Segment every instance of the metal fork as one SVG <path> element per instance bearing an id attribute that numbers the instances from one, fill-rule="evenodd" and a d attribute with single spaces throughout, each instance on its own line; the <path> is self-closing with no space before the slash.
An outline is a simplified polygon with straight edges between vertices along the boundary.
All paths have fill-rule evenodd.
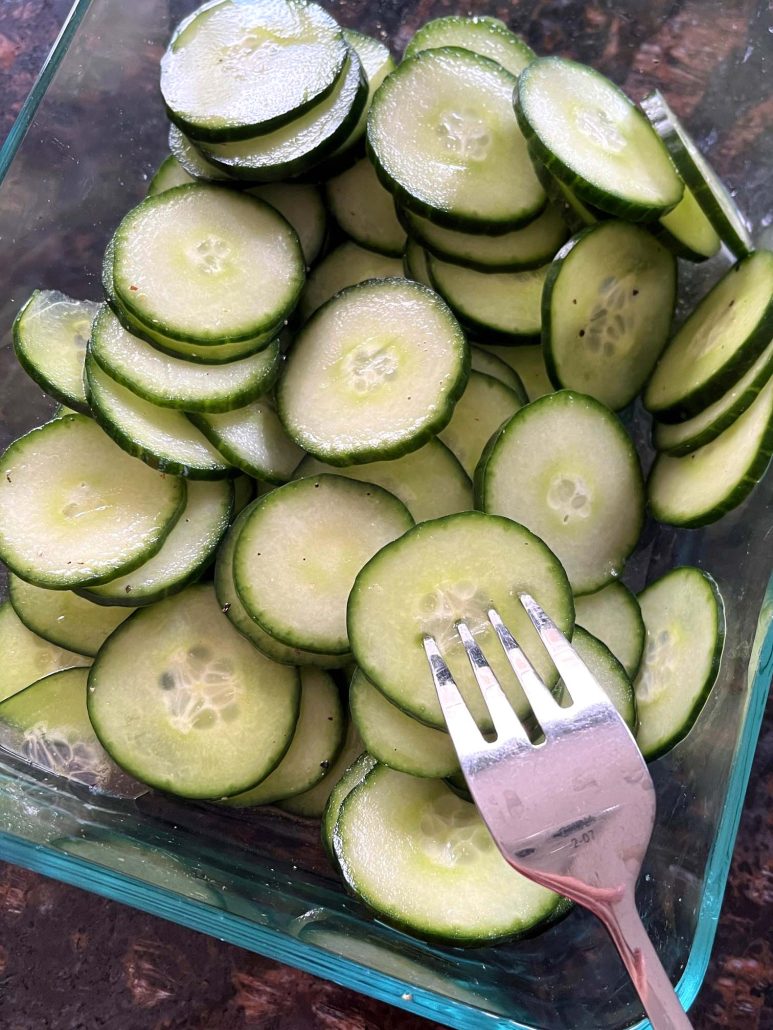
<path id="1" fill-rule="evenodd" d="M 637 913 L 633 893 L 654 824 L 656 802 L 652 778 L 630 731 L 607 696 L 561 632 L 528 593 L 519 597 L 561 676 L 573 704 L 561 708 L 494 609 L 487 614 L 544 735 L 544 740 L 533 744 L 465 622 L 456 626 L 493 722 L 496 739 L 488 743 L 472 717 L 432 636 L 424 636 L 424 646 L 444 716 L 471 794 L 495 842 L 507 862 L 525 876 L 568 897 L 592 911 L 605 925 L 626 967 L 654 1030 L 689 1030 L 691 1025 Z"/>

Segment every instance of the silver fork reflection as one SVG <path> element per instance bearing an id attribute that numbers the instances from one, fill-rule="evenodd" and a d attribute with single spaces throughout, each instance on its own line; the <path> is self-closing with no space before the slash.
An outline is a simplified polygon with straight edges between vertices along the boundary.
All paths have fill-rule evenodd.
<path id="1" fill-rule="evenodd" d="M 493 722 L 497 739 L 488 743 L 472 717 L 433 638 L 426 635 L 424 645 L 439 699 L 469 790 L 496 844 L 508 863 L 527 877 L 566 896 L 592 911 L 604 924 L 616 946 L 655 1030 L 688 1030 L 690 1024 L 638 915 L 633 892 L 654 825 L 655 799 L 653 781 L 633 737 L 618 712 L 562 633 L 529 594 L 520 594 L 521 601 L 558 670 L 573 703 L 561 708 L 494 609 L 487 614 L 545 738 L 533 744 L 465 622 L 456 626 Z"/>

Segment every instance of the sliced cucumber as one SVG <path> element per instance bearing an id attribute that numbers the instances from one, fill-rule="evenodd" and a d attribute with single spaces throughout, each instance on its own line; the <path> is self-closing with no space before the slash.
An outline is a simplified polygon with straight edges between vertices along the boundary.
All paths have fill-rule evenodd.
<path id="1" fill-rule="evenodd" d="M 18 756 L 34 767 L 86 786 L 99 793 L 122 797 L 135 798 L 146 792 L 144 788 L 115 765 L 99 743 L 90 722 L 87 709 L 87 683 L 89 670 L 85 668 L 72 668 L 50 674 L 0 703 L 0 748 Z"/>
<path id="2" fill-rule="evenodd" d="M 347 885 L 382 919 L 409 933 L 455 945 L 476 945 L 520 936 L 554 915 L 561 897 L 517 873 L 502 857 L 475 806 L 457 797 L 441 780 L 419 779 L 377 764 L 349 794 L 341 806 L 333 836 L 335 852 Z"/>
<path id="3" fill-rule="evenodd" d="M 520 346 L 516 347 L 482 344 L 483 350 L 495 356 L 508 365 L 516 372 L 525 387 L 529 402 L 533 401 L 549 393 L 554 392 L 554 388 L 549 378 L 544 359 L 544 352 L 541 345 Z"/>
<path id="4" fill-rule="evenodd" d="M 700 713 L 718 674 L 725 634 L 724 605 L 716 583 L 702 570 L 690 567 L 675 568 L 647 588 L 638 596 L 646 628 L 646 643 L 642 664 L 634 684 L 639 718 L 637 741 L 645 757 L 651 760 L 667 752 L 687 734 Z"/>
<path id="5" fill-rule="evenodd" d="M 542 333 L 545 361 L 551 378 L 558 388 L 564 387 L 586 393 L 617 411 L 627 405 L 636 396 L 651 373 L 668 337 L 676 299 L 677 270 L 675 257 L 644 228 L 610 219 L 587 229 L 572 238 L 556 256 L 547 275 L 542 300 Z"/>
<path id="6" fill-rule="evenodd" d="M 315 313 L 296 339 L 277 389 L 278 413 L 289 435 L 305 450 L 332 465 L 346 465 L 396 457 L 418 448 L 447 424 L 468 378 L 469 351 L 462 331 L 446 305 L 435 293 L 410 280 L 396 278 L 365 282 L 342 291 Z"/>
<path id="7" fill-rule="evenodd" d="M 152 329 L 184 343 L 215 344 L 246 340 L 273 329 L 293 308 L 304 282 L 304 261 L 296 233 L 273 207 L 251 196 L 203 184 L 180 186 L 144 200 L 124 217 L 114 236 L 113 279 L 114 290 L 123 307 Z"/>
<path id="8" fill-rule="evenodd" d="M 306 265 L 310 266 L 317 258 L 322 248 L 327 230 L 327 217 L 319 189 L 312 184 L 272 182 L 249 189 L 248 191 L 271 205 L 287 220 L 297 233 L 303 253 Z"/>
<path id="9" fill-rule="evenodd" d="M 768 346 L 773 335 L 773 251 L 758 251 L 734 265 L 702 300 L 682 325 L 661 357 L 644 394 L 644 405 L 661 421 L 676 422 L 699 414 L 702 409 L 716 401 L 744 375 Z"/>
<path id="10" fill-rule="evenodd" d="M 257 784 L 276 767 L 289 746 L 298 716 L 299 684 L 297 671 L 265 659 L 234 629 L 220 611 L 211 585 L 196 585 L 150 609 L 138 611 L 117 630 L 102 647 L 89 675 L 88 713 L 101 744 L 122 768 L 155 788 L 190 798 L 220 798 L 242 792 Z"/>
<path id="11" fill-rule="evenodd" d="M 450 422 L 439 434 L 439 438 L 458 458 L 468 475 L 472 477 L 486 445 L 491 437 L 523 404 L 518 394 L 491 376 L 472 371 L 463 395 L 456 405 Z"/>
<path id="12" fill-rule="evenodd" d="M 137 567 L 157 552 L 183 510 L 186 494 L 184 482 L 161 475 L 122 453 L 91 418 L 80 415 L 71 415 L 53 420 L 21 437 L 6 450 L 0 462 L 0 558 L 20 577 L 41 586 L 62 589 L 103 582 Z"/>
<path id="13" fill-rule="evenodd" d="M 718 235 L 736 257 L 742 257 L 753 250 L 753 244 L 744 219 L 726 188 L 699 150 L 662 95 L 656 90 L 642 101 L 642 108 L 665 145 L 675 165 L 687 186 L 693 193 L 698 204 Z"/>
<path id="14" fill-rule="evenodd" d="M 648 485 L 649 504 L 654 517 L 663 523 L 694 528 L 712 523 L 740 504 L 764 475 L 773 453 L 773 379 L 767 385 L 750 406 L 731 426 L 709 443 L 681 457 L 662 454 L 658 456 L 651 470 Z"/>
<path id="15" fill-rule="evenodd" d="M 677 456 L 682 456 L 709 443 L 732 425 L 748 408 L 773 375 L 773 340 L 741 379 L 718 400 L 690 419 L 680 423 L 670 424 L 656 422 L 653 426 L 653 443 L 658 450 Z"/>
<path id="16" fill-rule="evenodd" d="M 235 182 L 230 175 L 210 162 L 205 157 L 189 138 L 185 135 L 177 125 L 171 124 L 169 129 L 168 142 L 169 148 L 176 160 L 193 181 L 232 183 Z"/>
<path id="17" fill-rule="evenodd" d="M 704 261 L 716 254 L 721 246 L 721 240 L 701 208 L 689 187 L 685 186 L 683 198 L 673 210 L 659 219 L 656 234 L 677 256 L 696 262 Z"/>
<path id="18" fill-rule="evenodd" d="M 397 218 L 391 194 L 382 186 L 370 161 L 365 157 L 354 165 L 328 181 L 325 188 L 329 207 L 340 228 L 357 243 L 371 250 L 395 257 L 401 256 L 406 242 L 406 235 Z"/>
<path id="19" fill-rule="evenodd" d="M 342 654 L 350 651 L 346 629 L 346 602 L 356 575 L 373 554 L 414 524 L 409 512 L 397 498 L 375 485 L 324 474 L 288 484 L 259 499 L 249 510 L 238 537 L 234 554 L 233 573 L 238 594 L 248 613 L 272 636 L 290 646 L 332 654 Z"/>
<path id="20" fill-rule="evenodd" d="M 112 378 L 140 397 L 157 405 L 192 412 L 222 412 L 241 407 L 269 389 L 278 375 L 280 358 L 278 344 L 262 350 L 253 356 L 230 362 L 213 368 L 163 354 L 150 344 L 127 331 L 107 304 L 102 306 L 94 321 L 89 348 L 94 361 Z"/>
<path id="21" fill-rule="evenodd" d="M 256 497 L 256 481 L 248 475 L 241 475 L 236 477 L 232 480 L 232 484 L 234 492 L 234 498 L 232 518 L 234 518 Z"/>
<path id="22" fill-rule="evenodd" d="M 496 18 L 484 16 L 466 17 L 451 15 L 433 19 L 421 26 L 411 39 L 405 49 L 404 58 L 412 57 L 421 51 L 443 47 L 459 47 L 493 60 L 516 77 L 535 58 L 535 54 L 523 39 L 511 32 L 503 21 Z"/>
<path id="23" fill-rule="evenodd" d="M 350 687 L 349 702 L 352 719 L 368 751 L 374 758 L 393 769 L 416 776 L 442 778 L 457 772 L 459 765 L 455 749 L 448 733 L 422 724 L 391 703 L 358 669 L 355 673 Z"/>
<path id="24" fill-rule="evenodd" d="M 572 637 L 572 645 L 578 655 L 612 702 L 630 729 L 635 732 L 637 724 L 637 714 L 633 687 L 624 667 L 607 646 L 599 639 L 578 625 Z"/>
<path id="25" fill-rule="evenodd" d="M 337 22 L 318 5 L 300 0 L 277 0 L 269 4 L 211 0 L 180 23 L 161 61 L 161 91 L 170 115 L 184 130 L 201 139 L 241 139 L 265 133 L 292 120 L 319 103 L 332 90 L 345 61 L 347 49 Z"/>
<path id="26" fill-rule="evenodd" d="M 341 806 L 348 795 L 364 778 L 377 763 L 375 758 L 368 753 L 364 753 L 359 756 L 343 773 L 333 788 L 330 794 L 322 816 L 321 836 L 323 845 L 333 865 L 338 869 L 338 864 L 333 847 L 333 834 Z"/>
<path id="27" fill-rule="evenodd" d="M 545 204 L 545 194 L 536 177 L 511 104 L 517 79 L 494 61 L 457 47 L 425 50 L 404 61 L 384 82 L 373 102 L 368 123 L 368 146 L 381 178 L 404 206 L 449 228 L 481 232 L 503 232 L 523 226 L 537 216 Z"/>
<path id="28" fill-rule="evenodd" d="M 170 154 L 161 164 L 151 179 L 147 191 L 148 197 L 175 187 L 197 181 L 197 178 L 187 172 L 174 155 Z"/>
<path id="29" fill-rule="evenodd" d="M 112 379 L 87 355 L 85 376 L 88 397 L 96 420 L 104 430 L 123 450 L 163 473 L 195 479 L 214 479 L 226 477 L 235 473 L 234 469 L 190 422 L 183 412 L 160 407 L 139 397 Z"/>
<path id="30" fill-rule="evenodd" d="M 437 439 L 432 439 L 419 449 L 396 459 L 379 462 L 372 462 L 340 468 L 324 464 L 312 456 L 306 456 L 294 472 L 295 479 L 327 473 L 333 473 L 365 482 L 371 482 L 387 490 L 403 502 L 416 522 L 422 521 L 473 508 L 472 485 L 462 466 L 451 450 Z"/>
<path id="31" fill-rule="evenodd" d="M 381 279 L 398 277 L 403 274 L 403 267 L 400 260 L 382 255 L 365 249 L 352 242 L 345 242 L 325 257 L 310 275 L 300 300 L 299 309 L 302 320 L 306 321 L 319 307 L 343 289 L 371 279 Z"/>
<path id="32" fill-rule="evenodd" d="M 345 772 L 363 753 L 364 747 L 353 724 L 349 721 L 347 728 L 343 746 L 337 758 L 321 781 L 310 790 L 278 803 L 278 807 L 291 814 L 306 818 L 319 819 L 323 816 L 329 799 L 334 789 Z"/>
<path id="33" fill-rule="evenodd" d="M 572 190 L 581 200 L 629 221 L 649 220 L 663 215 L 676 206 L 682 197 L 683 185 L 672 165 L 665 147 L 647 120 L 618 87 L 590 67 L 558 56 L 534 60 L 520 76 L 516 96 L 516 106 L 519 124 L 536 158 L 558 179 Z"/>
<path id="34" fill-rule="evenodd" d="M 537 176 L 547 195 L 551 204 L 557 208 L 566 224 L 574 232 L 578 232 L 584 228 L 595 224 L 608 215 L 583 203 L 575 193 L 559 179 L 554 176 L 541 162 L 536 152 L 529 150 L 532 158 Z"/>
<path id="35" fill-rule="evenodd" d="M 428 254 L 417 242 L 409 237 L 407 241 L 403 256 L 403 266 L 406 277 L 434 289 L 428 266 Z"/>
<path id="36" fill-rule="evenodd" d="M 329 674 L 318 669 L 308 668 L 300 672 L 301 690 L 298 720 L 290 746 L 277 767 L 260 783 L 249 791 L 224 800 L 225 805 L 238 808 L 275 803 L 311 789 L 324 777 L 342 748 L 346 722 L 337 686 Z"/>
<path id="37" fill-rule="evenodd" d="M 434 636 L 462 693 L 476 718 L 485 724 L 489 716 L 454 625 L 463 618 L 490 660 L 493 670 L 514 705 L 523 715 L 527 710 L 526 702 L 486 615 L 493 606 L 512 631 L 547 684 L 555 684 L 557 675 L 518 599 L 519 592 L 530 592 L 569 637 L 575 620 L 567 577 L 553 552 L 527 529 L 506 519 L 475 512 L 467 512 L 420 524 L 373 557 L 357 576 L 348 604 L 348 627 L 353 653 L 363 672 L 391 702 L 429 726 L 444 728 L 445 724 L 429 671 L 422 643 L 423 634 Z"/>
<path id="38" fill-rule="evenodd" d="M 78 667 L 85 667 L 91 664 L 90 658 L 56 646 L 29 630 L 20 620 L 10 602 L 5 602 L 0 605 L 0 652 L 3 657 L 2 669 L 0 673 L 0 701 L 15 695 L 38 680 L 60 670 Z"/>
<path id="39" fill-rule="evenodd" d="M 466 326 L 490 339 L 500 339 L 504 342 L 514 344 L 533 341 L 539 338 L 541 330 L 541 300 L 544 284 L 550 265 L 528 271 L 514 272 L 485 273 L 440 260 L 429 254 L 427 260 L 430 276 L 434 287 L 444 298 L 457 316 Z"/>
<path id="40" fill-rule="evenodd" d="M 9 598 L 17 615 L 29 630 L 53 644 L 85 656 L 95 656 L 99 648 L 112 631 L 131 614 L 131 609 L 108 609 L 92 603 L 71 591 L 47 589 L 30 584 L 10 573 L 8 578 Z"/>
<path id="41" fill-rule="evenodd" d="M 522 404 L 527 403 L 529 399 L 519 375 L 512 367 L 489 350 L 485 350 L 478 346 L 471 346 L 471 370 L 487 375 L 497 380 L 506 386 L 516 394 Z"/>
<path id="42" fill-rule="evenodd" d="M 179 592 L 191 583 L 196 581 L 210 564 L 220 541 L 228 528 L 233 506 L 233 492 L 230 482 L 221 480 L 210 482 L 191 481 L 188 485 L 185 509 L 166 539 L 158 553 L 134 571 L 99 586 L 81 588 L 82 596 L 99 605 L 138 607 L 150 604 Z"/>
<path id="43" fill-rule="evenodd" d="M 427 219 L 406 210 L 401 214 L 407 229 L 431 254 L 443 260 L 483 272 L 514 271 L 538 268 L 551 260 L 568 235 L 566 224 L 555 206 L 549 205 L 526 227 L 495 236 L 455 231 L 435 224 Z"/>
<path id="44" fill-rule="evenodd" d="M 57 291 L 49 290 L 35 290 L 16 317 L 13 326 L 13 339 L 16 356 L 23 368 L 42 388 L 59 402 L 79 411 L 88 412 L 83 383 L 83 369 L 86 347 L 90 335 L 91 323 L 98 309 L 98 304 L 91 301 L 75 300 Z"/>
<path id="45" fill-rule="evenodd" d="M 636 597 L 621 581 L 615 581 L 595 592 L 575 598 L 575 614 L 578 626 L 584 628 L 605 644 L 622 665 L 630 678 L 635 676 L 640 664 L 645 642 L 645 629 L 642 614 Z"/>
<path id="46" fill-rule="evenodd" d="M 483 510 L 513 519 L 537 534 L 561 560 L 575 593 L 593 592 L 621 573 L 625 560 L 636 546 L 644 521 L 644 486 L 637 452 L 621 423 L 611 411 L 589 396 L 562 390 L 525 406 L 492 437 L 476 473 L 476 492 Z"/>

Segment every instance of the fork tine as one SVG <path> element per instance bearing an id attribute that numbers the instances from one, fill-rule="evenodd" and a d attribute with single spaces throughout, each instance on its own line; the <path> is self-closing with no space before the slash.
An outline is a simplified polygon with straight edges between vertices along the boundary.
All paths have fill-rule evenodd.
<path id="1" fill-rule="evenodd" d="M 520 720 L 517 716 L 489 665 L 481 649 L 476 642 L 466 623 L 459 621 L 456 627 L 466 651 L 472 670 L 483 696 L 494 725 L 498 741 L 514 740 L 523 745 L 530 745 L 530 740 Z"/>
<path id="2" fill-rule="evenodd" d="M 433 637 L 425 635 L 423 639 L 423 645 L 430 667 L 437 694 L 450 736 L 461 762 L 469 753 L 485 749 L 488 745 L 469 711 L 441 654 Z"/>
<path id="3" fill-rule="evenodd" d="M 551 728 L 562 720 L 562 709 L 531 664 L 496 611 L 492 609 L 488 611 L 489 619 L 497 634 L 513 670 L 522 687 L 537 720 L 546 736 Z"/>

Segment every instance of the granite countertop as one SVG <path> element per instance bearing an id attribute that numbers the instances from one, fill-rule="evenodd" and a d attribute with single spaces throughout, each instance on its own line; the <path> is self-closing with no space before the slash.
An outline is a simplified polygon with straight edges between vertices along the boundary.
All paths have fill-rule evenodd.
<path id="1" fill-rule="evenodd" d="M 148 1030 L 243 1030 L 260 1027 L 266 1030 L 431 1030 L 433 1024 L 304 973 L 142 913 L 0 862 L 0 1026 L 5 1030 Z M 773 703 L 769 701 L 743 812 L 728 886 L 709 970 L 690 1017 L 698 1030 L 765 1030 L 773 1027 L 773 811 Z M 71 0 L 0 0 L 0 141 L 5 137 L 69 8 Z M 760 133 L 771 123 L 765 103 L 737 131 Z M 751 5 L 728 1 L 727 9 L 744 7 L 747 14 Z"/>

